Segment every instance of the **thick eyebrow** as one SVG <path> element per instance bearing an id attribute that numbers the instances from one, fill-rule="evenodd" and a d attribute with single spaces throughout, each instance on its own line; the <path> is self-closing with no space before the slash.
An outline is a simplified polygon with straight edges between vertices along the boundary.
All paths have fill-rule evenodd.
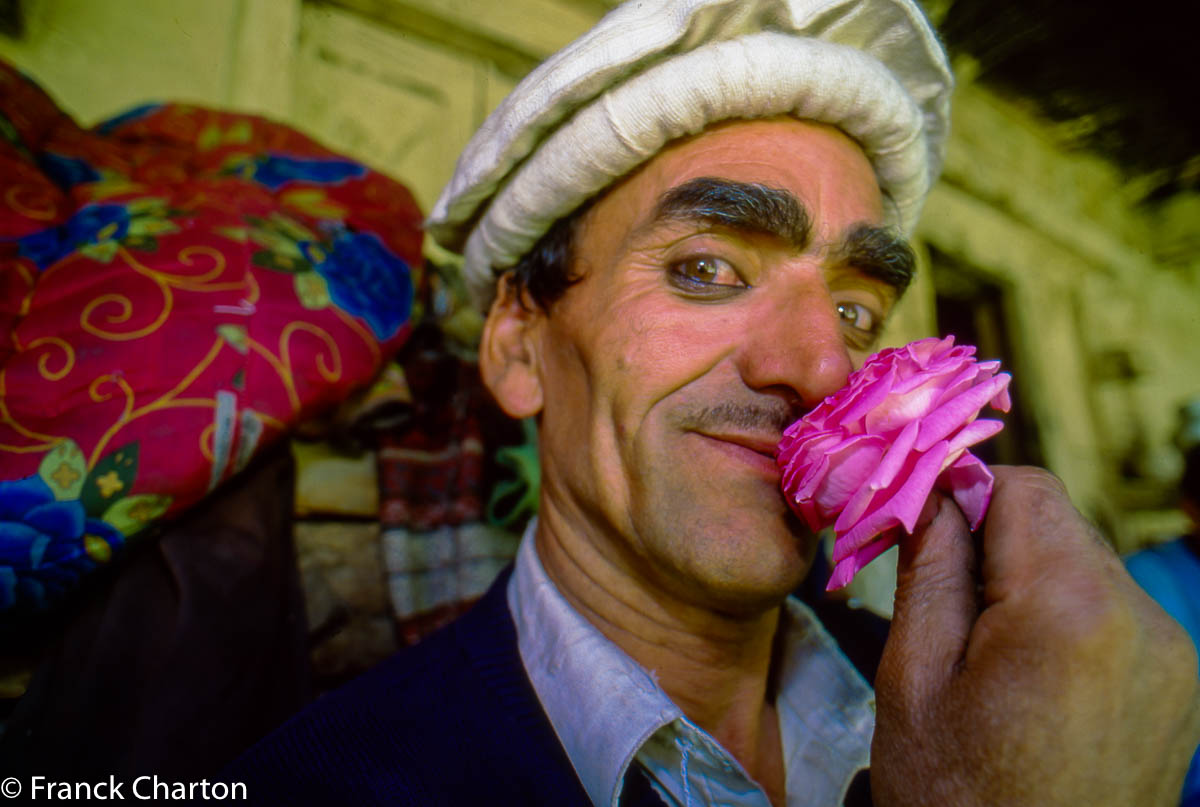
<path id="1" fill-rule="evenodd" d="M 799 252 L 807 247 L 812 235 L 812 220 L 805 205 L 789 191 L 756 183 L 746 183 L 711 177 L 699 177 L 672 188 L 661 196 L 654 215 L 647 227 L 651 228 L 665 221 L 697 221 L 737 230 L 775 236 Z M 891 229 L 861 224 L 853 229 L 833 251 L 834 261 L 854 268 L 893 287 L 898 298 L 910 284 L 915 272 L 915 256 L 910 246 Z"/>
<path id="2" fill-rule="evenodd" d="M 777 237 L 799 251 L 805 248 L 811 236 L 812 225 L 810 216 L 803 204 L 789 191 L 754 183 L 745 183 L 710 177 L 699 177 L 672 188 L 661 196 L 650 228 L 664 221 L 681 220 L 698 221 L 737 230 L 764 234 Z"/>
<path id="3" fill-rule="evenodd" d="M 837 262 L 854 268 L 893 287 L 898 297 L 904 292 L 914 277 L 916 266 L 915 254 L 907 242 L 890 229 L 862 224 L 854 228 L 834 251 L 834 257 Z"/>

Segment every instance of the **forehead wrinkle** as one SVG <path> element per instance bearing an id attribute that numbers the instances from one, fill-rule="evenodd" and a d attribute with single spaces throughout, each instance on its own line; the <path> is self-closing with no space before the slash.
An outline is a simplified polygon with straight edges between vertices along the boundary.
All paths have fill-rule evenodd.
<path id="1" fill-rule="evenodd" d="M 781 240 L 797 251 L 805 250 L 811 237 L 812 221 L 808 211 L 802 202 L 788 190 L 763 185 L 710 177 L 702 177 L 689 180 L 664 192 L 660 197 L 654 215 L 644 230 L 666 222 L 683 220 L 700 222 L 738 231 L 769 235 Z"/>

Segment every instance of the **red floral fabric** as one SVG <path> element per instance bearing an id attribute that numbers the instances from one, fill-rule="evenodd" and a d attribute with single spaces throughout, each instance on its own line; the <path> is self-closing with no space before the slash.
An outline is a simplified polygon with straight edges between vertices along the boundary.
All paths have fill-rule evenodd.
<path id="1" fill-rule="evenodd" d="M 47 607 L 149 526 L 191 507 L 293 426 L 367 381 L 404 342 L 412 328 L 414 272 L 420 264 L 421 214 L 405 187 L 282 126 L 256 117 L 175 104 L 142 107 L 92 130 L 81 129 L 29 80 L 0 63 L 0 440 L 0 616 Z"/>

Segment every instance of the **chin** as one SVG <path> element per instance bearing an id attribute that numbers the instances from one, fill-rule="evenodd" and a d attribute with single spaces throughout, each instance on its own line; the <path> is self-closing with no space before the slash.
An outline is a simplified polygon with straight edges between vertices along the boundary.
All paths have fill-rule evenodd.
<path id="1" fill-rule="evenodd" d="M 779 523 L 731 529 L 732 525 L 725 524 L 696 532 L 691 530 L 679 534 L 687 543 L 675 546 L 676 562 L 671 565 L 678 569 L 678 583 L 690 591 L 697 604 L 730 613 L 753 614 L 776 608 L 802 583 L 811 566 L 817 545 L 817 538 L 793 520 L 789 520 L 787 529 L 780 529 Z"/>
<path id="2" fill-rule="evenodd" d="M 725 586 L 718 583 L 702 589 L 702 599 L 696 603 L 712 612 L 735 618 L 754 618 L 779 608 L 796 586 L 734 585 Z"/>

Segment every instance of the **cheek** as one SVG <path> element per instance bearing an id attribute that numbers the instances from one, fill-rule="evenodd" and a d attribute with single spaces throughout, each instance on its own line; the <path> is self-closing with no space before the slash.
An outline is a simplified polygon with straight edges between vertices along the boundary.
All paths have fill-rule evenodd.
<path id="1" fill-rule="evenodd" d="M 578 344 L 570 335 L 559 332 L 550 332 L 542 349 L 540 374 L 548 409 L 556 403 L 570 401 L 574 406 L 584 397 L 589 386 L 587 379 L 589 374 L 586 357 L 579 348 Z"/>
<path id="2" fill-rule="evenodd" d="M 704 373 L 725 353 L 729 326 L 712 317 L 706 318 L 690 311 L 681 312 L 669 309 L 650 312 L 637 312 L 614 318 L 610 327 L 611 362 L 607 369 L 614 388 L 622 391 L 619 415 L 629 414 L 624 407 L 631 407 L 643 413 L 657 402 Z"/>

